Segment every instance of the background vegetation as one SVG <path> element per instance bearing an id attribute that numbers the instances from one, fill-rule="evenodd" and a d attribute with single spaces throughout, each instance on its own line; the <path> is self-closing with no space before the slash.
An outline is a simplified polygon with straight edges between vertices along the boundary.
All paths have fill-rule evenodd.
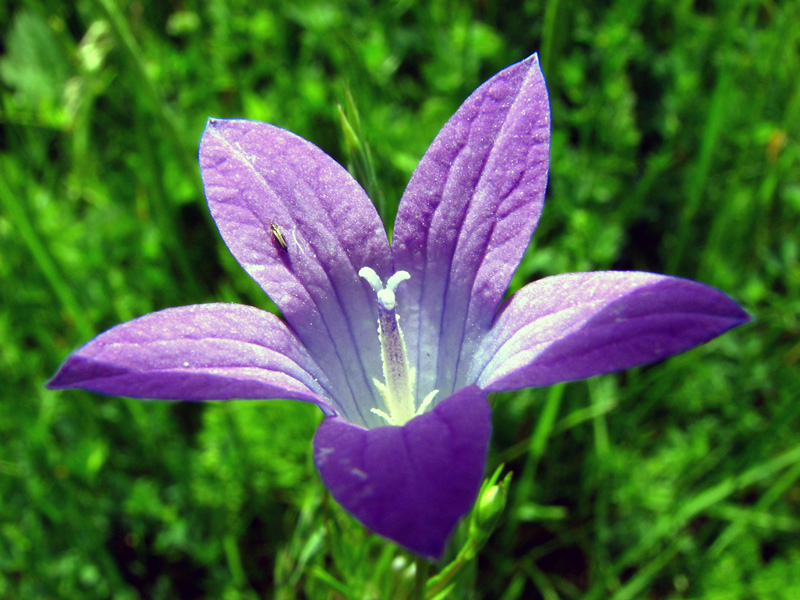
<path id="1" fill-rule="evenodd" d="M 267 299 L 231 258 L 208 216 L 194 156 L 207 116 L 259 118 L 292 130 L 348 163 L 336 108 L 349 90 L 356 100 L 390 217 L 414 166 L 444 121 L 479 83 L 511 63 L 539 50 L 553 102 L 553 164 L 546 212 L 514 285 L 554 273 L 594 269 L 638 269 L 696 278 L 729 292 L 755 316 L 755 322 L 685 355 L 631 372 L 496 398 L 490 470 L 504 462 L 513 479 L 504 519 L 451 597 L 572 599 L 681 598 L 795 598 L 800 585 L 800 142 L 800 3 L 794 0 L 455 1 L 269 1 L 18 0 L 0 3 L 0 394 L 0 598 L 32 598 L 403 598 L 408 588 L 407 554 L 369 535 L 329 499 L 312 465 L 310 440 L 320 416 L 314 407 L 285 402 L 159 403 L 45 390 L 42 386 L 68 352 L 115 323 L 164 307 L 213 301 L 236 301 L 268 308 Z"/>

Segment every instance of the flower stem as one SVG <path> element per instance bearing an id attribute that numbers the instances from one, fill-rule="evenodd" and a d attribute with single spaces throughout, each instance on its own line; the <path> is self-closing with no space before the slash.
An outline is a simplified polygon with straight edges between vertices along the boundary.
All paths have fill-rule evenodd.
<path id="1" fill-rule="evenodd" d="M 430 564 L 425 558 L 416 557 L 415 562 L 415 579 L 414 592 L 412 596 L 415 600 L 424 600 L 426 596 L 426 591 Z"/>
<path id="2" fill-rule="evenodd" d="M 432 586 L 425 597 L 429 600 L 435 598 L 451 584 L 455 578 L 462 570 L 476 555 L 478 543 L 474 540 L 469 540 L 459 552 L 455 559 L 449 564 L 436 576 Z"/>

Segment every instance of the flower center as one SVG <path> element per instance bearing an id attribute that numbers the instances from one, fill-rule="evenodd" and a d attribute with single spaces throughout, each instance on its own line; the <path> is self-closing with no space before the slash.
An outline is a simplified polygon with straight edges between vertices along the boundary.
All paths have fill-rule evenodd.
<path id="1" fill-rule="evenodd" d="M 388 412 L 372 407 L 372 412 L 380 416 L 392 425 L 402 425 L 425 411 L 433 399 L 438 390 L 430 392 L 417 408 L 413 392 L 415 376 L 415 369 L 409 367 L 404 339 L 399 324 L 399 318 L 396 312 L 396 289 L 401 282 L 411 278 L 409 273 L 401 270 L 393 274 L 387 281 L 385 286 L 374 270 L 368 267 L 359 270 L 359 276 L 368 282 L 377 295 L 379 313 L 378 328 L 384 379 L 383 383 L 373 377 L 373 382 L 383 397 Z"/>

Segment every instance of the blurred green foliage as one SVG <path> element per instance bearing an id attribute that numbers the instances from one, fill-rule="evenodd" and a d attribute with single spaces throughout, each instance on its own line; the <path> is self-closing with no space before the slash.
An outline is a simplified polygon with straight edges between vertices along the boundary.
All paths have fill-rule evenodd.
<path id="1" fill-rule="evenodd" d="M 730 293 L 752 312 L 756 322 L 689 353 L 648 368 L 496 399 L 490 471 L 503 461 L 514 475 L 503 520 L 453 598 L 795 598 L 800 585 L 800 157 L 800 4 L 795 0 L 632 0 L 519 2 L 383 0 L 211 1 L 17 0 L 0 4 L 0 387 L 0 598 L 403 598 L 413 579 L 406 554 L 366 532 L 329 499 L 313 469 L 309 443 L 320 416 L 314 407 L 285 402 L 159 403 L 44 390 L 43 384 L 68 352 L 107 327 L 159 308 L 211 301 L 236 301 L 269 308 L 269 302 L 229 255 L 207 214 L 194 157 L 207 116 L 264 119 L 304 136 L 359 172 L 365 156 L 350 156 L 337 105 L 363 130 L 376 180 L 363 182 L 385 199 L 388 224 L 409 174 L 443 122 L 478 84 L 507 65 L 540 50 L 553 104 L 552 172 L 546 212 L 513 285 L 553 273 L 592 269 L 641 269 L 700 279 Z"/>

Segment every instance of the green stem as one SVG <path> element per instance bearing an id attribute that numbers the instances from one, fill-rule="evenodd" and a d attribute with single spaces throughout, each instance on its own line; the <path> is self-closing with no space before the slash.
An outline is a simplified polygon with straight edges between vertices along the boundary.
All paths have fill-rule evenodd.
<path id="1" fill-rule="evenodd" d="M 705 126 L 702 137 L 700 153 L 697 159 L 694 170 L 688 182 L 686 192 L 686 202 L 681 215 L 676 244 L 667 262 L 667 273 L 677 273 L 680 268 L 682 258 L 689 245 L 691 229 L 696 216 L 699 211 L 717 147 L 717 142 L 724 127 L 730 100 L 730 89 L 733 83 L 732 69 L 724 65 L 719 74 L 705 121 Z"/>
<path id="2" fill-rule="evenodd" d="M 149 208 L 153 211 L 157 225 L 162 235 L 162 241 L 170 257 L 174 260 L 181 277 L 181 282 L 187 284 L 189 295 L 195 297 L 200 297 L 203 290 L 201 285 L 195 275 L 195 270 L 182 242 L 179 238 L 178 225 L 173 204 L 168 197 L 167 191 L 164 185 L 162 169 L 156 155 L 157 141 L 149 127 L 145 126 L 138 129 L 137 134 L 141 156 L 143 157 L 149 178 L 148 187 Z"/>
<path id="3" fill-rule="evenodd" d="M 425 596 L 430 566 L 430 564 L 425 558 L 416 557 L 415 562 L 416 567 L 415 574 L 415 579 L 414 592 L 412 597 L 416 600 L 424 600 Z"/>
<path id="4" fill-rule="evenodd" d="M 477 541 L 471 540 L 462 547 L 455 559 L 444 568 L 433 580 L 433 584 L 427 591 L 426 599 L 431 600 L 447 588 L 468 563 L 473 559 L 477 551 Z"/>
<path id="5" fill-rule="evenodd" d="M 345 105 L 337 107 L 345 143 L 345 149 L 349 158 L 348 169 L 356 180 L 361 184 L 375 205 L 384 224 L 388 226 L 390 222 L 384 195 L 378 181 L 377 173 L 369 144 L 364 133 L 358 108 L 349 87 L 345 87 Z"/>
<path id="6" fill-rule="evenodd" d="M 109 23 L 119 48 L 120 47 L 138 85 L 138 90 L 149 103 L 165 137 L 171 146 L 174 154 L 180 162 L 185 173 L 195 185 L 198 193 L 202 197 L 202 191 L 197 173 L 196 153 L 195 148 L 187 144 L 181 133 L 176 116 L 147 72 L 144 55 L 124 15 L 117 4 L 111 0 L 93 0 L 93 4 Z"/>
<path id="7" fill-rule="evenodd" d="M 510 503 L 510 509 L 507 513 L 508 517 L 504 526 L 503 537 L 505 543 L 510 544 L 517 530 L 518 521 L 517 516 L 519 506 L 529 498 L 535 489 L 536 481 L 536 472 L 555 427 L 555 423 L 559 413 L 565 389 L 565 384 L 558 384 L 549 388 L 546 400 L 541 412 L 534 431 L 530 436 L 528 452 L 522 474 L 514 488 Z"/>
<path id="8" fill-rule="evenodd" d="M 84 311 L 64 277 L 54 257 L 40 237 L 19 198 L 25 198 L 26 194 L 12 190 L 1 177 L 0 180 L 0 204 L 8 216 L 29 252 L 34 262 L 52 289 L 62 308 L 72 321 L 82 337 L 87 339 L 93 335 L 93 331 L 88 321 L 84 316 Z M 1 172 L 12 173 L 12 165 L 3 160 Z"/>

